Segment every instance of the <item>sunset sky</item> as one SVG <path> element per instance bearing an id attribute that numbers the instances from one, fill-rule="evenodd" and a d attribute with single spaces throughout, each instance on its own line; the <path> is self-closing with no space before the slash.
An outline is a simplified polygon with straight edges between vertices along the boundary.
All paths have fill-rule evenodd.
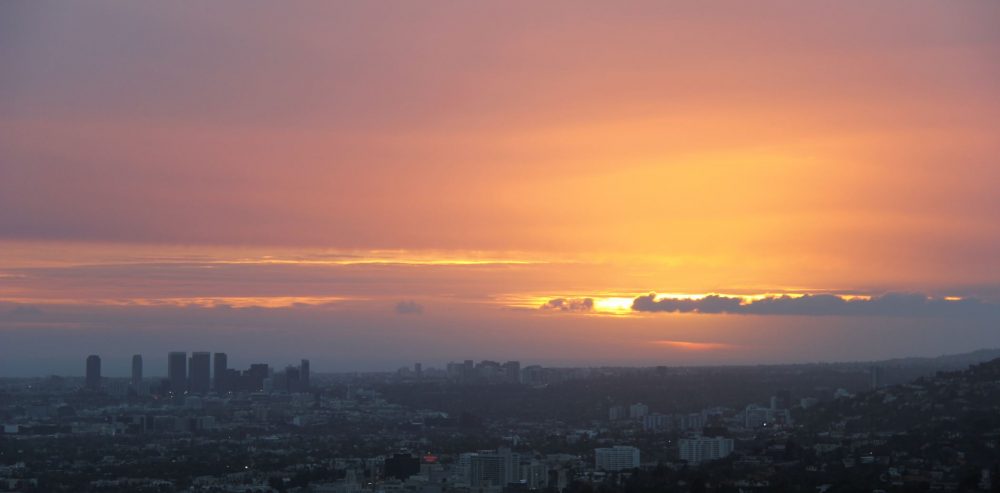
<path id="1" fill-rule="evenodd" d="M 0 376 L 83 373 L 86 354 L 101 354 L 107 375 L 124 375 L 131 353 L 143 353 L 151 375 L 163 374 L 167 351 L 226 351 L 235 367 L 311 359 L 315 371 L 390 370 L 419 361 L 430 367 L 461 359 L 513 359 L 547 365 L 689 365 L 858 360 L 962 352 L 1000 344 L 1000 2 L 883 1 L 873 2 L 263 2 L 0 2 Z"/>

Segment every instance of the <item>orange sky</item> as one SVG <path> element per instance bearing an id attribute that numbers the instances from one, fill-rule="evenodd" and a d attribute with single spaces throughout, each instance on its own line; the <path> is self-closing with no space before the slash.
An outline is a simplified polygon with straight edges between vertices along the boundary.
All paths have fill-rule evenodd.
<path id="1" fill-rule="evenodd" d="M 0 314 L 0 351 L 37 354 L 58 331 L 92 334 L 95 347 L 131 326 L 158 333 L 120 350 L 160 352 L 162 342 L 197 349 L 197 334 L 173 337 L 173 328 L 211 322 L 221 307 L 272 309 L 273 320 L 252 330 L 317 323 L 337 328 L 293 338 L 287 354 L 307 353 L 319 341 L 351 341 L 351 362 L 327 362 L 326 369 L 407 364 L 388 356 L 400 336 L 351 339 L 343 332 L 421 325 L 429 362 L 474 355 L 556 362 L 735 362 L 894 356 L 997 345 L 996 320 L 935 318 L 922 312 L 891 323 L 904 340 L 912 327 L 916 342 L 865 355 L 848 350 L 886 323 L 874 316 L 800 316 L 637 313 L 628 301 L 651 291 L 674 297 L 828 294 L 874 296 L 903 292 L 1000 304 L 1000 99 L 1000 7 L 992 3 L 908 1 L 858 5 L 779 2 L 672 5 L 661 2 L 382 3 L 293 6 L 260 3 L 199 5 L 3 3 L 0 7 Z M 488 355 L 491 328 L 507 324 L 524 329 L 509 353 Z M 742 333 L 784 326 L 775 347 L 741 350 Z M 593 310 L 536 310 L 556 298 L 597 300 Z M 542 343 L 579 325 L 590 316 L 572 344 Z M 969 329 L 965 342 L 942 347 L 949 326 Z M 52 355 L 54 368 L 76 368 L 74 352 Z M 392 307 L 413 300 L 425 309 L 398 315 Z M 616 347 L 597 337 L 611 328 L 624 339 Z M 231 349 L 256 354 L 268 345 L 258 342 Z M 23 363 L 0 363 L 0 372 L 25 372 Z M 854 327 L 842 340 L 829 333 L 840 325 Z M 225 325 L 254 325 L 237 313 Z"/>

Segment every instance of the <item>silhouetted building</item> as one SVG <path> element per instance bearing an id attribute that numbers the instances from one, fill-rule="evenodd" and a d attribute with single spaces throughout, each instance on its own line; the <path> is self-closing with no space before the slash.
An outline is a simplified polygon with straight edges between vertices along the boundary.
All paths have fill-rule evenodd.
<path id="1" fill-rule="evenodd" d="M 229 375 L 228 368 L 228 358 L 226 353 L 216 352 L 218 353 L 214 353 L 213 368 L 214 390 L 219 393 L 225 393 L 230 390 L 228 380 Z"/>
<path id="2" fill-rule="evenodd" d="M 211 354 L 208 352 L 194 352 L 189 360 L 189 390 L 193 393 L 203 394 L 208 392 L 210 388 L 211 376 Z"/>
<path id="3" fill-rule="evenodd" d="M 308 391 L 310 387 L 310 363 L 308 359 L 302 359 L 300 363 L 299 374 L 300 381 L 301 391 Z"/>
<path id="4" fill-rule="evenodd" d="M 518 470 L 520 462 L 520 455 L 504 447 L 495 451 L 481 451 L 477 453 L 471 453 L 461 454 L 459 458 L 459 467 L 464 473 L 469 484 L 475 488 L 495 486 L 504 487 L 508 484 L 520 480 Z"/>
<path id="5" fill-rule="evenodd" d="M 141 354 L 136 354 L 132 356 L 131 378 L 130 383 L 133 389 L 137 391 L 139 390 L 143 379 L 143 362 Z"/>
<path id="6" fill-rule="evenodd" d="M 628 411 L 630 419 L 640 420 L 649 414 L 649 407 L 642 403 L 636 403 L 629 406 L 629 410 Z"/>
<path id="7" fill-rule="evenodd" d="M 422 364 L 418 362 L 414 364 L 414 371 L 415 377 L 418 381 L 422 379 Z"/>
<path id="8" fill-rule="evenodd" d="M 401 480 L 405 480 L 420 472 L 420 459 L 409 454 L 395 454 L 390 458 L 386 459 L 384 465 L 384 469 L 386 477 L 392 477 Z"/>
<path id="9" fill-rule="evenodd" d="M 224 379 L 223 379 L 226 392 L 233 392 L 242 390 L 241 382 L 242 378 L 240 371 L 232 368 L 226 368 Z"/>
<path id="10" fill-rule="evenodd" d="M 301 385 L 300 372 L 299 368 L 289 365 L 286 368 L 283 374 L 277 375 L 275 386 L 277 390 L 291 392 L 301 392 Z"/>
<path id="11" fill-rule="evenodd" d="M 88 390 L 98 390 L 101 385 L 101 360 L 99 356 L 95 355 L 89 355 L 86 360 L 86 372 L 85 385 Z"/>
<path id="12" fill-rule="evenodd" d="M 168 355 L 168 374 L 169 390 L 175 394 L 182 394 L 187 391 L 187 356 L 186 352 L 170 352 Z"/>
<path id="13" fill-rule="evenodd" d="M 239 390 L 251 392 L 258 392 L 264 390 L 264 380 L 270 378 L 270 370 L 268 364 L 252 364 L 249 369 L 243 372 L 240 378 L 240 386 Z"/>
<path id="14" fill-rule="evenodd" d="M 720 459 L 726 457 L 731 454 L 734 448 L 734 440 L 730 438 L 714 437 L 716 438 L 700 437 L 688 438 L 680 439 L 678 445 L 680 459 L 688 462 L 694 464 Z"/>
<path id="15" fill-rule="evenodd" d="M 599 448 L 595 449 L 595 465 L 596 469 L 606 471 L 617 471 L 638 468 L 640 463 L 640 450 L 631 446 L 615 446 L 608 448 Z"/>

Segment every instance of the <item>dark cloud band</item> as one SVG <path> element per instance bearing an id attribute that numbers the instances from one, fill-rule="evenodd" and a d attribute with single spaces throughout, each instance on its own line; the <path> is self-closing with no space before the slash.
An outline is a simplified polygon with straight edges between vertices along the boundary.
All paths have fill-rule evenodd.
<path id="1" fill-rule="evenodd" d="M 780 296 L 747 301 L 737 297 L 713 295 L 698 299 L 658 298 L 653 293 L 635 298 L 631 310 L 639 312 L 663 312 L 721 314 L 830 316 L 886 316 L 1000 318 L 1000 305 L 986 302 L 974 298 L 956 299 L 932 298 L 926 295 L 917 293 L 888 293 L 883 295 L 866 298 L 847 299 L 831 294 L 805 295 L 800 297 Z"/>

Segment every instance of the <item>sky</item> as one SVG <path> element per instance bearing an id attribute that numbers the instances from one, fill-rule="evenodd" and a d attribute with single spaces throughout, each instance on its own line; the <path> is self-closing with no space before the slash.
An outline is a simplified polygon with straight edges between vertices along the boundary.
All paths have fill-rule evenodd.
<path id="1" fill-rule="evenodd" d="M 150 375 L 163 374 L 167 351 L 225 351 L 237 368 L 260 360 L 278 365 L 309 358 L 315 371 L 391 370 L 420 361 L 427 367 L 465 359 L 518 360 L 546 365 L 697 365 L 862 360 L 1000 348 L 1000 5 L 995 2 L 589 2 L 113 2 L 12 1 L 0 3 L 0 376 L 83 374 L 86 354 L 101 354 L 106 374 L 125 375 L 132 353 L 143 353 Z"/>

